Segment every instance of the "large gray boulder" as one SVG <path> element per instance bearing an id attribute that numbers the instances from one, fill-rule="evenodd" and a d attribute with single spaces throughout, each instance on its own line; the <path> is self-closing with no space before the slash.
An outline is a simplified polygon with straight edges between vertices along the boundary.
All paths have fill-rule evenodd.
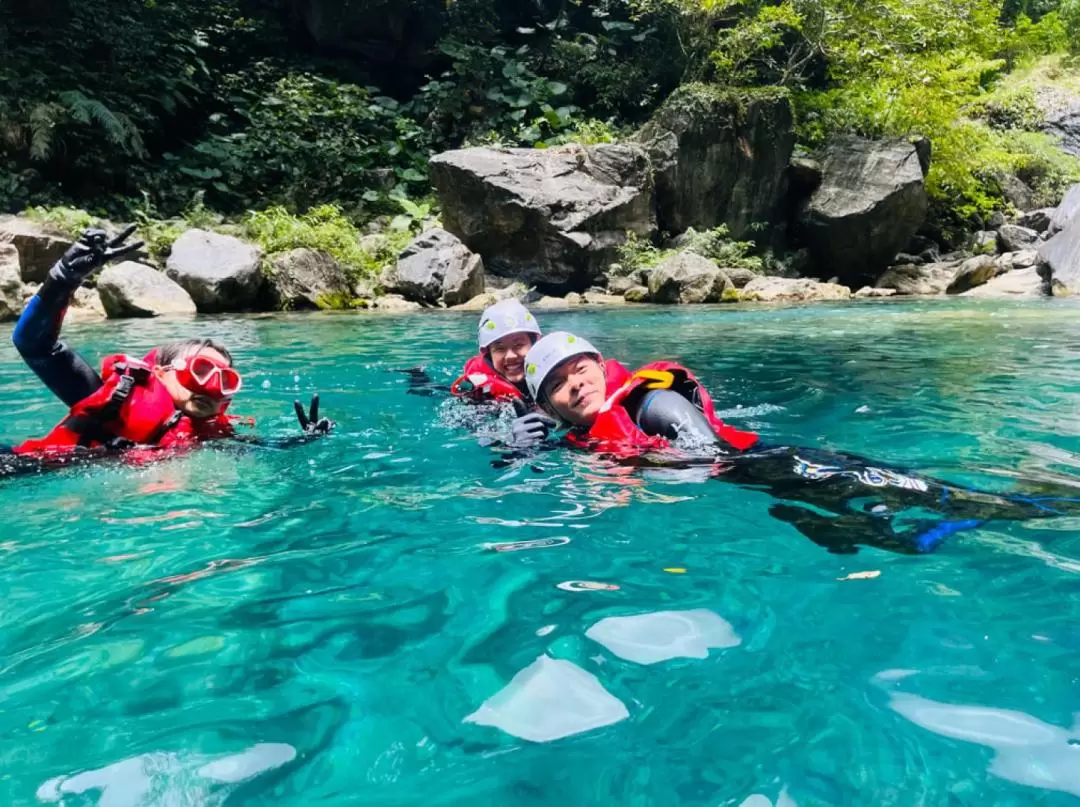
<path id="1" fill-rule="evenodd" d="M 833 283 L 823 283 L 807 278 L 785 278 L 770 276 L 759 276 L 748 283 L 739 293 L 739 299 L 750 302 L 793 302 L 850 300 L 852 294 L 849 287 Z"/>
<path id="2" fill-rule="evenodd" d="M 269 306 L 281 310 L 305 310 L 341 308 L 353 298 L 353 286 L 344 269 L 334 258 L 323 252 L 305 248 L 297 248 L 271 258 L 267 275 L 267 295 Z"/>
<path id="3" fill-rule="evenodd" d="M 1074 217 L 1066 227 L 1040 246 L 1038 250 L 1039 274 L 1051 288 L 1054 294 L 1080 294 L 1080 217 Z"/>
<path id="4" fill-rule="evenodd" d="M 876 288 L 894 289 L 897 295 L 936 295 L 943 294 L 953 281 L 962 261 L 953 261 L 916 265 L 902 265 L 890 267 L 875 283 Z"/>
<path id="5" fill-rule="evenodd" d="M 758 277 L 759 273 L 747 268 L 741 267 L 722 267 L 721 270 L 728 278 L 737 290 L 743 288 L 749 283 Z"/>
<path id="6" fill-rule="evenodd" d="M 809 248 L 816 264 L 823 273 L 837 276 L 841 282 L 859 285 L 880 275 L 910 240 L 925 219 L 928 203 L 924 182 L 924 171 L 916 145 L 903 140 L 869 141 L 855 137 L 842 137 L 830 143 L 823 155 L 823 182 L 806 205 L 800 220 L 799 235 Z"/>
<path id="7" fill-rule="evenodd" d="M 725 290 L 734 288 L 730 279 L 711 261 L 694 253 L 685 252 L 677 254 L 663 261 L 650 273 L 648 286 L 651 302 L 667 304 L 695 304 L 720 302 Z"/>
<path id="8" fill-rule="evenodd" d="M 97 287 L 105 313 L 110 319 L 125 318 L 141 318 L 174 315 L 192 315 L 196 313 L 196 305 L 188 293 L 177 283 L 153 268 L 136 262 L 128 261 L 107 266 L 98 277 Z"/>
<path id="9" fill-rule="evenodd" d="M 18 318 L 24 307 L 25 290 L 20 273 L 20 263 L 19 252 L 15 246 L 9 243 L 0 243 L 0 321 L 10 321 Z"/>
<path id="10" fill-rule="evenodd" d="M 1080 209 L 1080 184 L 1075 184 L 1068 189 L 1061 202 L 1052 214 L 1047 232 L 1052 235 L 1066 228 L 1075 218 Z"/>
<path id="11" fill-rule="evenodd" d="M 961 296 L 988 299 L 1014 299 L 1018 297 L 1044 297 L 1051 293 L 1044 280 L 1039 274 L 1036 266 L 1030 267 L 1011 271 L 993 278 L 983 285 L 964 292 Z"/>
<path id="12" fill-rule="evenodd" d="M 1019 226 L 1029 228 L 1040 234 L 1045 232 L 1049 229 L 1055 208 L 1041 208 L 1024 212 L 1015 222 Z"/>
<path id="13" fill-rule="evenodd" d="M 637 278 L 629 276 L 614 275 L 608 277 L 607 288 L 608 292 L 612 294 L 619 295 L 625 294 L 628 290 L 638 285 Z"/>
<path id="14" fill-rule="evenodd" d="M 235 312 L 256 309 L 261 298 L 265 280 L 261 267 L 261 249 L 232 236 L 196 229 L 185 231 L 175 242 L 166 264 L 166 274 L 186 290 L 201 313 Z"/>
<path id="15" fill-rule="evenodd" d="M 984 284 L 1001 272 L 998 260 L 994 256 L 982 255 L 963 261 L 956 269 L 951 280 L 946 288 L 946 294 L 959 294 Z"/>
<path id="16" fill-rule="evenodd" d="M 382 285 L 390 292 L 399 294 L 409 300 L 428 305 L 444 304 L 450 306 L 461 304 L 484 292 L 484 264 L 481 257 L 473 253 L 454 235 L 442 229 L 435 228 L 422 233 L 403 250 L 395 266 L 383 274 Z"/>
<path id="17" fill-rule="evenodd" d="M 997 245 L 998 251 L 1003 253 L 1018 252 L 1030 247 L 1039 240 L 1039 234 L 1036 230 L 1017 225 L 1007 224 L 1000 228 L 997 234 Z"/>
<path id="18" fill-rule="evenodd" d="M 0 217 L 0 243 L 12 244 L 17 250 L 19 255 L 21 278 L 24 282 L 42 283 L 54 263 L 60 259 L 73 242 L 72 239 L 44 225 L 21 216 L 8 215 Z"/>
<path id="19" fill-rule="evenodd" d="M 657 231 L 652 203 L 653 185 L 648 157 L 640 146 L 607 144 L 588 147 L 572 146 L 542 150 L 475 148 L 446 152 L 431 159 L 430 174 L 441 203 L 443 226 L 481 256 L 490 272 L 521 281 L 546 293 L 586 290 L 600 281 L 629 230 L 647 240 Z"/>
<path id="20" fill-rule="evenodd" d="M 382 311 L 388 313 L 409 313 L 422 310 L 423 307 L 418 302 L 407 300 L 402 296 L 394 294 L 389 294 L 375 298 L 371 306 L 375 310 Z"/>
<path id="21" fill-rule="evenodd" d="M 795 142 L 791 106 L 786 94 L 770 90 L 726 90 L 713 85 L 691 84 L 678 88 L 634 138 L 647 148 L 655 173 L 658 228 L 669 233 L 680 233 L 689 228 L 708 229 L 724 223 L 735 238 L 742 238 L 754 222 L 773 222 L 782 217 L 782 205 L 787 188 L 789 166 Z"/>

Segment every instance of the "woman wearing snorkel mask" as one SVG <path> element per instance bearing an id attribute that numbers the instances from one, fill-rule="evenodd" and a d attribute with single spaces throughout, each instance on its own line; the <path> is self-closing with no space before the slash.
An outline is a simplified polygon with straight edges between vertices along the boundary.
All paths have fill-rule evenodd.
<path id="1" fill-rule="evenodd" d="M 211 339 L 181 341 L 159 346 L 141 359 L 118 354 L 105 358 L 100 376 L 82 357 L 58 340 L 66 310 L 76 289 L 96 270 L 139 249 L 143 243 L 123 244 L 134 230 L 134 225 L 110 241 L 102 230 L 87 230 L 50 271 L 41 289 L 28 303 L 15 328 L 12 341 L 28 365 L 71 411 L 45 438 L 29 440 L 11 449 L 12 453 L 31 456 L 60 457 L 80 449 L 117 449 L 137 446 L 174 447 L 205 440 L 234 436 L 234 423 L 240 419 L 225 414 L 233 398 L 242 388 L 242 379 L 227 348 Z M 313 398 L 310 416 L 296 403 L 300 426 L 307 435 L 327 433 L 334 424 L 318 417 L 318 397 Z"/>

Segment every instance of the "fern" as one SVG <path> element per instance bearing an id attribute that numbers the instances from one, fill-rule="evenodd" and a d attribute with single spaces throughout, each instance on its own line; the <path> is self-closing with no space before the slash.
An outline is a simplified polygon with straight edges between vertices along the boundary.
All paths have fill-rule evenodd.
<path id="1" fill-rule="evenodd" d="M 89 97 L 77 90 L 60 92 L 57 96 L 72 119 L 84 125 L 97 124 L 104 132 L 109 142 L 124 149 L 127 153 L 142 157 L 147 154 L 139 133 L 135 125 L 126 115 L 115 113 L 100 101 Z"/>
<path id="2" fill-rule="evenodd" d="M 39 161 L 47 160 L 51 155 L 54 143 L 54 129 L 63 112 L 63 108 L 54 103 L 43 103 L 35 105 L 29 116 L 29 155 L 32 160 Z"/>

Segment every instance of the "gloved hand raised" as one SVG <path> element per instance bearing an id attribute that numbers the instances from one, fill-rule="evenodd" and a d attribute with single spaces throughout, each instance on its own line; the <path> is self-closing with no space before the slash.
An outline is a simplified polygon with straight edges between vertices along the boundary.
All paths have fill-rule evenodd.
<path id="1" fill-rule="evenodd" d="M 126 246 L 123 242 L 136 230 L 136 225 L 132 224 L 110 241 L 105 230 L 93 228 L 85 229 L 52 270 L 62 279 L 75 286 L 81 284 L 88 276 L 108 262 L 125 257 L 138 250 L 144 245 L 142 240 Z"/>
<path id="2" fill-rule="evenodd" d="M 309 412 L 305 413 L 302 405 L 299 400 L 294 401 L 295 411 L 301 428 L 306 435 L 323 435 L 329 433 L 335 424 L 327 418 L 319 418 L 319 397 L 316 393 L 312 398 Z"/>
<path id="3" fill-rule="evenodd" d="M 519 399 L 514 399 L 513 404 L 518 417 L 513 421 L 511 428 L 511 441 L 515 447 L 526 447 L 538 444 L 547 438 L 551 430 L 557 426 L 557 421 L 542 412 L 530 411 L 529 406 Z"/>

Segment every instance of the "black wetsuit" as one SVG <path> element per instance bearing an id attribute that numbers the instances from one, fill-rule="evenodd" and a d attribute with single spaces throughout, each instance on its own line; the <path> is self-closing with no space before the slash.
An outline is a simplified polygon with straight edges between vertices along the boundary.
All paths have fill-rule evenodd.
<path id="1" fill-rule="evenodd" d="M 767 493 L 779 501 L 770 506 L 770 515 L 790 524 L 817 544 L 835 553 L 854 553 L 860 544 L 911 554 L 933 552 L 951 535 L 997 520 L 1023 520 L 1080 514 L 1080 479 L 1077 488 L 1055 483 L 1039 483 L 1026 494 L 998 494 L 970 489 L 882 465 L 862 457 L 807 448 L 759 443 L 740 453 L 719 439 L 696 404 L 672 390 L 657 390 L 626 401 L 628 412 L 643 432 L 675 440 L 675 448 L 613 459 L 642 468 L 706 469 L 711 477 Z M 498 465 L 535 455 L 536 447 L 509 453 Z M 680 443 L 694 446 L 680 450 Z M 545 449 L 559 445 L 548 442 Z"/>
<path id="2" fill-rule="evenodd" d="M 1042 484 L 1028 495 L 990 493 L 948 484 L 910 472 L 886 467 L 862 457 L 807 448 L 758 444 L 744 452 L 733 451 L 715 436 L 707 420 L 690 401 L 667 389 L 646 394 L 632 415 L 644 431 L 676 439 L 688 433 L 693 444 L 706 447 L 701 457 L 684 460 L 686 464 L 709 464 L 716 478 L 768 493 L 780 501 L 769 508 L 773 516 L 793 526 L 815 543 L 837 553 L 853 553 L 859 544 L 916 554 L 934 551 L 950 535 L 996 520 L 1024 520 L 1080 513 L 1080 489 L 1058 484 Z M 674 459 L 664 457 L 653 462 L 670 467 Z M 648 455 L 641 461 L 651 465 Z"/>
<path id="3" fill-rule="evenodd" d="M 28 302 L 15 327 L 12 338 L 14 345 L 27 364 L 43 382 L 66 406 L 70 407 L 99 389 L 103 383 L 99 375 L 85 359 L 65 344 L 59 338 L 65 312 L 77 287 L 70 284 L 55 266 L 51 271 L 38 293 Z"/>

